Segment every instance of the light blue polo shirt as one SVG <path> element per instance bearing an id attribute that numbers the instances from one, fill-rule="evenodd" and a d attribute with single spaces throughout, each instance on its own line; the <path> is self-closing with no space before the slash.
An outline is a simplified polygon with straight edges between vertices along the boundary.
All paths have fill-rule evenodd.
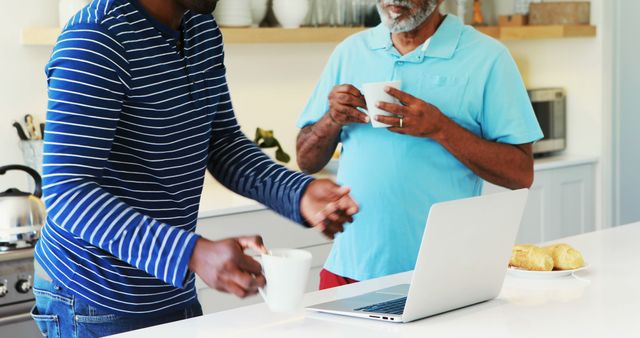
<path id="1" fill-rule="evenodd" d="M 352 36 L 339 45 L 332 55 L 313 94 L 298 123 L 300 128 L 317 122 L 328 110 L 328 96 L 334 86 L 340 84 L 351 84 L 360 89 L 364 83 L 401 80 L 403 90 L 436 106 L 456 123 L 487 140 L 511 144 L 523 144 L 537 141 L 543 137 L 519 72 L 508 50 L 497 41 L 464 24 L 455 16 L 448 15 L 431 40 L 427 50 L 419 48 L 402 57 L 392 45 L 389 30 L 383 25 Z M 410 270 L 414 268 L 429 209 L 433 203 L 481 195 L 483 181 L 443 147 L 431 139 L 395 134 L 383 128 L 375 129 L 368 125 L 353 125 L 343 127 L 340 138 L 343 145 L 337 181 L 352 188 L 352 196 L 362 207 L 353 224 L 347 226 L 345 232 L 338 236 L 324 268 L 336 274 L 358 280 L 364 280 Z"/>

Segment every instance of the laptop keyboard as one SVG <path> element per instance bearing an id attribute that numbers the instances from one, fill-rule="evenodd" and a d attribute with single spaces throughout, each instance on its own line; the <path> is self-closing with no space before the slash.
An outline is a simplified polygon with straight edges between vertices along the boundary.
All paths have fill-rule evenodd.
<path id="1" fill-rule="evenodd" d="M 354 311 L 370 312 L 377 313 L 390 314 L 399 315 L 403 314 L 407 298 L 407 297 L 397 299 L 393 300 L 379 303 L 359 308 L 355 309 Z"/>

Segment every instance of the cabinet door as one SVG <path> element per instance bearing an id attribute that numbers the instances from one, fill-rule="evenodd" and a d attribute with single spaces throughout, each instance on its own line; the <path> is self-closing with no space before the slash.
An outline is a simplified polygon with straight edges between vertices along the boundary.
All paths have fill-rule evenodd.
<path id="1" fill-rule="evenodd" d="M 551 169 L 536 171 L 533 185 L 532 185 L 520 228 L 517 238 L 517 243 L 536 243 L 554 240 L 595 230 L 595 197 L 594 192 L 595 188 L 594 167 L 593 163 L 575 166 L 555 168 Z M 484 194 L 496 193 L 507 190 L 485 182 Z"/>
<path id="2" fill-rule="evenodd" d="M 535 172 L 534 182 L 531 188 L 526 206 L 525 208 L 516 241 L 518 243 L 538 243 L 543 241 L 543 231 L 545 222 L 547 222 L 549 217 L 547 201 L 551 192 L 551 176 L 549 172 L 545 171 Z M 485 182 L 483 192 L 484 195 L 488 194 L 504 192 L 508 191 L 508 189 Z"/>
<path id="3" fill-rule="evenodd" d="M 516 241 L 518 243 L 538 243 L 543 241 L 543 233 L 544 225 L 549 219 L 548 201 L 550 197 L 551 191 L 550 176 L 548 172 L 536 172 L 534 182 L 530 190 L 527 203 Z"/>
<path id="4" fill-rule="evenodd" d="M 596 230 L 595 229 L 594 165 L 582 165 L 553 170 L 553 192 L 549 207 L 553 209 L 552 217 L 546 225 L 544 231 L 544 240 L 547 241 L 579 234 Z"/>

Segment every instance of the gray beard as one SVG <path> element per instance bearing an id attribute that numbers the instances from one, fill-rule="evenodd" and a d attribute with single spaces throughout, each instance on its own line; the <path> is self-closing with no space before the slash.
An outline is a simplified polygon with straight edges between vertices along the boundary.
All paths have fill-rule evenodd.
<path id="1" fill-rule="evenodd" d="M 412 31 L 425 22 L 437 8 L 437 0 L 423 0 L 426 2 L 424 7 L 419 10 L 416 14 L 406 19 L 399 21 L 395 18 L 388 17 L 382 5 L 390 5 L 392 4 L 404 6 L 412 6 L 411 0 L 383 0 L 381 5 L 380 1 L 377 4 L 377 9 L 382 21 L 389 29 L 393 33 L 402 33 Z"/>

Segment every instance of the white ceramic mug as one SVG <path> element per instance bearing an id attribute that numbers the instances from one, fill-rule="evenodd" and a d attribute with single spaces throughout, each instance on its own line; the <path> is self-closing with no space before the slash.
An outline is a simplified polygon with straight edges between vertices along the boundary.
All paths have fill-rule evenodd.
<path id="1" fill-rule="evenodd" d="M 386 82 L 368 83 L 362 87 L 368 109 L 368 112 L 373 128 L 386 128 L 391 126 L 374 120 L 376 115 L 391 116 L 395 115 L 380 109 L 376 106 L 378 102 L 384 102 L 398 104 L 400 103 L 397 99 L 385 92 L 385 88 L 388 87 L 399 89 L 401 88 L 401 81 L 390 81 Z"/>
<path id="2" fill-rule="evenodd" d="M 261 295 L 271 311 L 276 312 L 287 313 L 294 312 L 300 308 L 307 283 L 309 272 L 311 266 L 312 256 L 308 251 L 293 249 L 272 249 L 269 254 L 263 254 L 261 258 L 262 267 L 267 281 L 265 288 L 259 290 Z"/>

